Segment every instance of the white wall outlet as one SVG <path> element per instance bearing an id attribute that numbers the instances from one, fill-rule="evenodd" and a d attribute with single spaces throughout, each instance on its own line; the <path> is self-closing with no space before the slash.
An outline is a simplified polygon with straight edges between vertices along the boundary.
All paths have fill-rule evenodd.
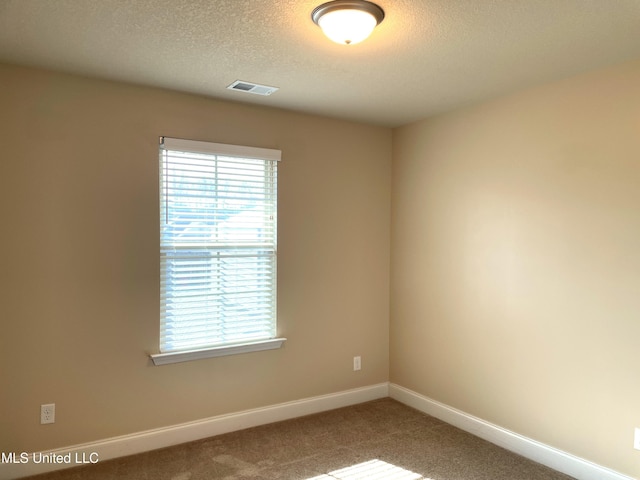
<path id="1" fill-rule="evenodd" d="M 55 404 L 42 404 L 41 407 L 41 412 L 40 424 L 50 424 L 55 423 Z"/>
<path id="2" fill-rule="evenodd" d="M 357 356 L 353 357 L 353 369 L 354 371 L 358 371 L 361 370 L 361 358 L 360 356 Z"/>
<path id="3" fill-rule="evenodd" d="M 640 428 L 636 427 L 635 429 L 634 438 L 634 449 L 639 450 L 640 450 Z"/>

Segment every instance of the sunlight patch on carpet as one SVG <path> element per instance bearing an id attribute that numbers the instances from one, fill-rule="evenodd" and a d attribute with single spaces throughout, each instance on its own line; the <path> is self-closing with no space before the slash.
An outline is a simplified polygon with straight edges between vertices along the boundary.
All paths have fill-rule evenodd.
<path id="1" fill-rule="evenodd" d="M 306 479 L 309 480 L 430 480 L 418 474 L 389 463 L 376 459 L 334 471 L 318 476 Z"/>

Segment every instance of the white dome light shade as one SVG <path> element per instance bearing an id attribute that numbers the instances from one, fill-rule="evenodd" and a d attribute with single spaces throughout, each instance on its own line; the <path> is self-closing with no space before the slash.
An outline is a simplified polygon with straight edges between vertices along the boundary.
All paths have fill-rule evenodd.
<path id="1" fill-rule="evenodd" d="M 336 0 L 319 6 L 313 11 L 312 16 L 313 21 L 318 24 L 328 38 L 337 43 L 345 45 L 350 45 L 358 43 L 366 39 L 377 25 L 384 19 L 384 11 L 375 4 L 363 0 L 355 1 Z"/>
<path id="2" fill-rule="evenodd" d="M 377 23 L 374 17 L 368 12 L 356 10 L 335 10 L 326 14 L 319 19 L 318 23 L 326 36 L 334 42 L 342 44 L 355 44 L 361 42 L 371 34 Z"/>

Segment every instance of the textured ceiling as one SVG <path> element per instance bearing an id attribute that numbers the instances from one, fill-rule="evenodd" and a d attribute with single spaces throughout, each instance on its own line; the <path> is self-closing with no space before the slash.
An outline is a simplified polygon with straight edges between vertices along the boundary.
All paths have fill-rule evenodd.
<path id="1" fill-rule="evenodd" d="M 389 126 L 396 126 L 527 86 L 640 57 L 640 0 L 376 0 L 387 16 L 367 41 L 350 47 L 331 43 L 310 19 L 310 13 L 322 0 L 0 0 L 0 62 L 26 65 L 189 92 L 236 101 L 260 104 Z M 280 91 L 266 97 L 226 90 L 226 86 L 237 79 L 280 87 Z"/>

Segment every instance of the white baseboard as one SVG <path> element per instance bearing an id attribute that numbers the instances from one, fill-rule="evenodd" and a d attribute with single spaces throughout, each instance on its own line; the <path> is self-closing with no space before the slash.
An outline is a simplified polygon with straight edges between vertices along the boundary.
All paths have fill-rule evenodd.
<path id="1" fill-rule="evenodd" d="M 419 394 L 413 391 L 392 383 L 389 387 L 389 396 L 398 401 L 430 415 L 488 441 L 558 471 L 580 480 L 634 480 L 633 478 L 614 471 L 515 433 Z"/>
<path id="2" fill-rule="evenodd" d="M 627 476 L 497 426 L 395 384 L 382 383 L 375 385 L 228 414 L 172 426 L 39 453 L 54 456 L 66 456 L 63 462 L 55 463 L 33 463 L 33 454 L 28 454 L 29 460 L 25 463 L 9 463 L 3 461 L 0 465 L 0 480 L 11 480 L 79 465 L 77 461 L 106 460 L 131 455 L 234 431 L 356 404 L 389 396 L 398 401 L 433 416 L 470 433 L 523 456 L 580 480 L 635 480 Z M 21 460 L 21 452 L 15 452 L 17 461 Z"/>
<path id="3" fill-rule="evenodd" d="M 29 454 L 26 463 L 19 463 L 21 459 L 21 452 L 15 452 L 18 463 L 12 463 L 4 461 L 0 465 L 0 480 L 10 480 L 71 467 L 97 460 L 102 461 L 158 449 L 234 431 L 284 420 L 356 404 L 389 396 L 389 383 L 380 384 L 263 407 L 172 426 L 142 432 L 35 454 Z M 58 463 L 45 462 L 35 463 L 34 457 L 41 453 L 56 458 L 62 456 Z"/>

